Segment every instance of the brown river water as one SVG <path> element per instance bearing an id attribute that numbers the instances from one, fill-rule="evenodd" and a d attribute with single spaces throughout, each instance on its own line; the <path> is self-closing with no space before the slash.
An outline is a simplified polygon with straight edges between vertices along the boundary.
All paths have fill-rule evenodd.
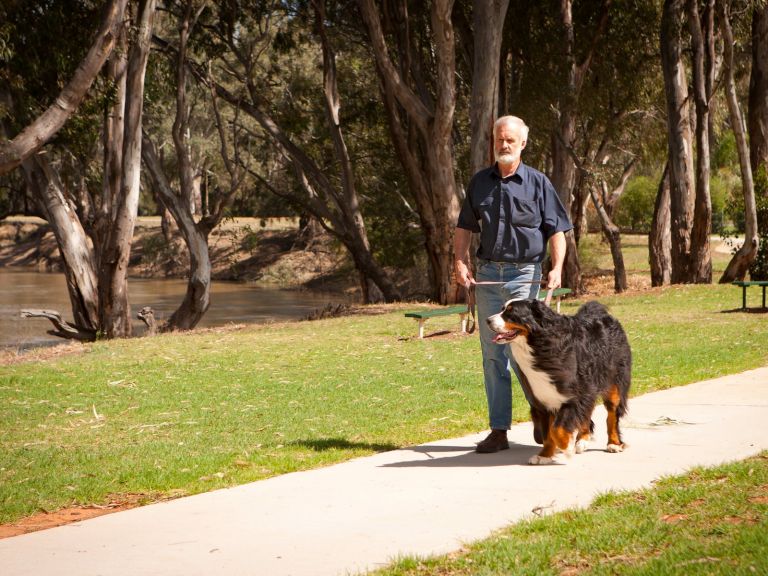
<path id="1" fill-rule="evenodd" d="M 44 273 L 14 269 L 0 268 L 0 347 L 24 349 L 61 343 L 65 340 L 46 334 L 53 326 L 46 318 L 20 318 L 20 309 L 46 309 L 59 311 L 65 320 L 71 320 L 72 316 L 64 275 L 59 273 Z M 265 288 L 243 283 L 213 282 L 210 307 L 198 326 L 203 327 L 222 326 L 231 323 L 262 323 L 300 319 L 329 304 L 351 303 L 344 295 Z M 136 334 L 143 334 L 144 326 L 134 314 L 146 304 L 152 307 L 159 322 L 171 315 L 181 301 L 186 291 L 186 281 L 173 279 L 131 279 L 129 281 L 129 295 Z"/>

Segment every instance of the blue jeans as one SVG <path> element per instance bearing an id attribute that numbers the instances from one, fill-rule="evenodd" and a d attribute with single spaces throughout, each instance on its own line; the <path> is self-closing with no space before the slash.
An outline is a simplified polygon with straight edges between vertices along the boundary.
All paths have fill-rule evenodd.
<path id="1" fill-rule="evenodd" d="M 501 311 L 505 302 L 511 299 L 536 299 L 541 285 L 535 284 L 519 284 L 515 282 L 539 282 L 541 278 L 541 264 L 518 264 L 494 262 L 478 259 L 476 281 L 508 282 L 507 284 L 491 285 L 479 285 L 475 287 L 476 294 L 477 316 L 483 361 L 484 377 L 491 429 L 507 430 L 511 427 L 512 413 L 511 368 L 519 378 L 517 366 L 510 354 L 508 345 L 501 345 L 493 343 L 494 332 L 487 326 L 486 318 Z"/>

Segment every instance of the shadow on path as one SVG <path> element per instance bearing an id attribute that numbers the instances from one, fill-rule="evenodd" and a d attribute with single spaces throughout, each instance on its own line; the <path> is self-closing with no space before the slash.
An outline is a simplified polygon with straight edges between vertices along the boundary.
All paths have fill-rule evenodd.
<path id="1" fill-rule="evenodd" d="M 474 447 L 462 446 L 418 446 L 408 449 L 426 455 L 426 459 L 397 462 L 382 465 L 382 467 L 408 468 L 431 467 L 440 468 L 463 467 L 487 467 L 521 465 L 528 466 L 529 458 L 539 452 L 540 448 L 535 446 L 510 444 L 510 448 L 496 453 L 486 454 L 479 454 L 474 451 Z M 451 454 L 446 456 L 435 456 L 435 454 L 447 454 Z"/>

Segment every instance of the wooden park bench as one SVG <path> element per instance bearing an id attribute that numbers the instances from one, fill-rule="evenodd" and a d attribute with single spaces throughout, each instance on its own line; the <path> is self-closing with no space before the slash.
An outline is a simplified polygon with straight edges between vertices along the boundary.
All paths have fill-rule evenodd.
<path id="1" fill-rule="evenodd" d="M 768 281 L 733 281 L 732 284 L 738 286 L 742 287 L 742 310 L 747 310 L 747 299 L 746 294 L 748 286 L 758 286 L 762 287 L 762 308 L 765 309 L 766 307 L 766 287 L 768 287 Z"/>
<path id="2" fill-rule="evenodd" d="M 460 326 L 459 331 L 464 334 L 467 330 L 467 318 L 469 311 L 467 304 L 463 304 L 425 310 L 405 312 L 405 317 L 415 318 L 418 322 L 418 338 L 424 338 L 424 327 L 428 319 L 441 316 L 446 316 L 456 314 L 460 315 Z M 571 288 L 558 288 L 553 291 L 553 296 L 556 300 L 556 308 L 559 313 L 560 310 L 560 301 L 561 297 L 572 292 Z M 548 291 L 542 290 L 538 298 L 540 300 L 544 300 Z"/>

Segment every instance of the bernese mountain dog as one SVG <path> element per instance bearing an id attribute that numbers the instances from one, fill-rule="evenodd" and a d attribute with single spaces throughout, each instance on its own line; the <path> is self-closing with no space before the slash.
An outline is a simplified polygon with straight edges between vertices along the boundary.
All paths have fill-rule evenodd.
<path id="1" fill-rule="evenodd" d="M 625 333 L 621 325 L 602 304 L 594 301 L 586 303 L 572 316 L 558 314 L 545 304 L 535 300 L 512 300 L 507 302 L 501 312 L 488 318 L 487 323 L 497 334 L 494 339 L 496 343 L 509 345 L 530 400 L 535 441 L 544 445 L 540 452 L 529 460 L 530 464 L 553 464 L 556 453 L 563 452 L 570 456 L 573 452 L 580 453 L 586 449 L 594 427 L 591 417 L 598 397 L 602 397 L 607 412 L 608 452 L 622 452 L 625 447 L 620 435 L 619 420 L 626 413 L 631 377 L 631 350 Z"/>

